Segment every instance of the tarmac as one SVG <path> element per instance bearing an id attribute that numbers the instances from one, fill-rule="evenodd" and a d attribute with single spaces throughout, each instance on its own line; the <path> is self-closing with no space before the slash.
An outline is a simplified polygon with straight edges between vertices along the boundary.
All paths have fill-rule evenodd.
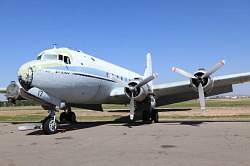
<path id="1" fill-rule="evenodd" d="M 250 122 L 192 122 L 190 121 L 181 123 L 163 122 L 156 124 L 147 124 L 137 123 L 130 125 L 125 123 L 105 122 L 83 122 L 73 125 L 69 125 L 61 126 L 59 132 L 54 135 L 44 135 L 40 130 L 18 131 L 17 127 L 23 124 L 0 123 L 0 166 L 46 166 L 50 165 L 59 166 L 79 165 L 86 166 L 149 166 L 213 166 L 217 165 L 226 166 L 250 166 Z"/>

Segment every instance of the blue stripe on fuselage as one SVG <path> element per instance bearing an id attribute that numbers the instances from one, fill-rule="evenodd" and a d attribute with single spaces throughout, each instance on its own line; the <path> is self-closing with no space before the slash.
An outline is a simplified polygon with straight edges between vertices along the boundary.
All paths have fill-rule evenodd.
<path id="1" fill-rule="evenodd" d="M 86 67 L 74 66 L 66 66 L 68 67 L 62 66 L 59 66 L 55 67 L 50 67 L 46 69 L 64 70 L 66 69 L 66 71 L 73 72 L 84 73 L 92 75 L 95 75 L 101 77 L 107 78 L 107 72 L 105 72 L 105 71 L 93 68 Z"/>
<path id="2" fill-rule="evenodd" d="M 112 73 L 109 73 L 103 70 L 98 69 L 94 68 L 87 67 L 75 66 L 58 66 L 54 67 L 50 67 L 46 69 L 50 69 L 59 70 L 71 72 L 77 75 L 88 76 L 97 78 L 102 79 L 109 81 L 115 82 L 117 81 L 114 81 L 108 76 L 111 75 L 118 78 L 119 79 L 123 78 L 124 83 L 125 82 L 128 82 L 130 79 L 120 75 L 119 76 Z M 131 81 L 133 79 L 132 77 Z"/>

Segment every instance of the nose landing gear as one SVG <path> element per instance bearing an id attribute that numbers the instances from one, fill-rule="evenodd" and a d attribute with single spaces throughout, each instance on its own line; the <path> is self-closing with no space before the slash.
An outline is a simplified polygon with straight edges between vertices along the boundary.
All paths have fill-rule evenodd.
<path id="1" fill-rule="evenodd" d="M 55 134 L 57 132 L 58 126 L 58 122 L 56 121 L 56 117 L 55 110 L 49 110 L 49 114 L 42 122 L 42 130 L 43 130 L 45 134 L 49 135 L 51 134 Z"/>
<path id="2" fill-rule="evenodd" d="M 56 113 L 55 115 L 56 110 L 55 108 L 50 110 L 49 111 L 49 115 L 43 120 L 42 121 L 42 129 L 44 133 L 48 135 L 57 133 L 58 125 L 58 121 L 56 119 Z M 71 107 L 67 107 L 67 109 L 63 112 L 61 113 L 60 118 L 60 122 L 63 123 L 76 123 L 76 117 L 75 113 L 71 111 Z"/>

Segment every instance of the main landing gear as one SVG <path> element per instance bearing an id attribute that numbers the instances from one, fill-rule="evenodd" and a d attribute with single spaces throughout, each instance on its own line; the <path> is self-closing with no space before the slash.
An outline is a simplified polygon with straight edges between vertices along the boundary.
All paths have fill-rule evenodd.
<path id="1" fill-rule="evenodd" d="M 71 111 L 71 107 L 69 105 L 66 110 L 60 114 L 60 122 L 63 123 L 76 123 L 77 121 L 76 122 L 76 117 L 75 113 Z"/>
<path id="2" fill-rule="evenodd" d="M 44 133 L 48 135 L 56 133 L 58 128 L 58 121 L 56 119 L 56 109 L 54 108 L 49 110 L 49 115 L 43 120 L 42 121 L 42 129 Z M 71 107 L 67 107 L 67 109 L 63 112 L 60 115 L 60 123 L 76 123 L 76 117 L 75 113 L 71 111 Z"/>
<path id="3" fill-rule="evenodd" d="M 143 109 L 142 117 L 142 121 L 145 123 L 153 123 L 151 122 L 159 123 L 159 115 L 157 110 L 153 109 L 150 110 L 146 109 L 144 111 Z"/>
<path id="4" fill-rule="evenodd" d="M 157 110 L 152 108 L 151 103 L 150 101 L 147 101 L 140 106 L 142 110 L 142 121 L 145 123 L 151 123 L 153 122 L 158 123 L 159 121 L 159 115 Z"/>

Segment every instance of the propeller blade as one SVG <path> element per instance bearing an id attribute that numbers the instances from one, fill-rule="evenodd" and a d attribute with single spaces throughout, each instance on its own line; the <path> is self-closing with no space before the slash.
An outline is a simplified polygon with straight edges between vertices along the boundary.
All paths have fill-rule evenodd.
<path id="1" fill-rule="evenodd" d="M 173 66 L 172 71 L 180 74 L 186 77 L 191 78 L 195 78 L 193 74 L 190 73 L 179 68 L 174 67 Z"/>
<path id="2" fill-rule="evenodd" d="M 133 120 L 134 118 L 135 105 L 134 96 L 132 92 L 132 96 L 130 100 L 130 120 Z"/>
<path id="3" fill-rule="evenodd" d="M 200 103 L 201 111 L 206 111 L 205 105 L 206 106 L 205 100 L 204 91 L 202 84 L 200 83 L 198 88 L 199 96 Z"/>
<path id="4" fill-rule="evenodd" d="M 203 75 L 203 78 L 206 78 L 210 76 L 217 71 L 223 66 L 224 66 L 226 62 L 224 61 L 226 60 L 223 60 L 221 61 L 215 65 Z"/>
<path id="5" fill-rule="evenodd" d="M 157 78 L 159 76 L 156 74 L 154 74 L 150 76 L 141 81 L 141 82 L 134 87 L 136 88 L 134 89 L 139 88 L 145 85 L 151 81 Z"/>

